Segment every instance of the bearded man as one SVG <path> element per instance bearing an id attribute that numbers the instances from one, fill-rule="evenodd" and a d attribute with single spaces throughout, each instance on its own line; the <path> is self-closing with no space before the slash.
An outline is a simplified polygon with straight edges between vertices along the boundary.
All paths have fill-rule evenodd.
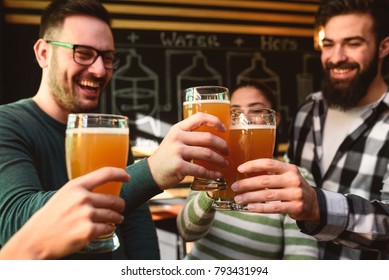
<path id="1" fill-rule="evenodd" d="M 269 175 L 257 176 L 234 183 L 231 188 L 240 194 L 235 197 L 237 203 L 248 204 L 249 211 L 263 213 L 286 213 L 296 220 L 302 231 L 315 237 L 320 241 L 320 259 L 389 259 L 389 101 L 388 86 L 382 75 L 382 65 L 389 52 L 389 0 L 323 0 L 316 15 L 316 24 L 323 27 L 325 35 L 322 44 L 321 60 L 324 72 L 324 77 L 322 91 L 310 95 L 310 99 L 299 110 L 294 120 L 287 155 L 290 162 L 283 162 L 270 159 L 264 159 L 248 162 L 237 168 L 241 172 L 246 173 L 267 171 Z M 308 180 L 308 174 L 312 180 Z"/>

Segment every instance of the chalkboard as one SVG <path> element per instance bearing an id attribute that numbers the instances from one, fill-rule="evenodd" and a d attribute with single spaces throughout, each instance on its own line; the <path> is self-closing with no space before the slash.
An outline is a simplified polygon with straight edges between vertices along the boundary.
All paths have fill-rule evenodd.
<path id="1" fill-rule="evenodd" d="M 164 0 L 128 1 L 102 1 L 113 16 L 112 24 L 117 48 L 122 57 L 120 68 L 115 71 L 111 81 L 101 98 L 100 111 L 128 115 L 131 121 L 131 138 L 133 146 L 154 146 L 161 142 L 171 125 L 182 119 L 182 93 L 184 88 L 196 85 L 223 85 L 232 90 L 240 80 L 255 79 L 265 82 L 278 94 L 278 105 L 282 116 L 281 125 L 278 130 L 280 134 L 280 141 L 286 141 L 289 123 L 298 107 L 303 101 L 307 94 L 320 88 L 321 72 L 319 53 L 313 49 L 313 17 L 318 1 L 264 1 L 260 0 L 242 1 L 221 1 L 217 0 L 197 1 L 172 1 Z M 32 48 L 38 36 L 40 14 L 49 1 L 32 1 L 4 1 L 5 15 L 3 54 L 2 72 L 3 90 L 0 94 L 0 103 L 8 103 L 19 99 L 33 96 L 38 89 L 41 71 L 35 60 Z"/>
<path id="2" fill-rule="evenodd" d="M 185 88 L 198 85 L 223 85 L 232 90 L 240 80 L 255 79 L 267 84 L 278 94 L 278 105 L 282 115 L 282 124 L 279 129 L 281 140 L 286 140 L 288 125 L 296 109 L 304 100 L 307 94 L 320 88 L 321 73 L 320 54 L 313 49 L 313 38 L 262 35 L 222 34 L 167 31 L 128 31 L 120 29 L 115 31 L 116 45 L 121 57 L 121 66 L 115 72 L 102 100 L 101 111 L 129 115 L 131 122 L 131 137 L 133 144 L 138 146 L 158 144 L 166 134 L 171 125 L 182 119 L 182 93 Z"/>

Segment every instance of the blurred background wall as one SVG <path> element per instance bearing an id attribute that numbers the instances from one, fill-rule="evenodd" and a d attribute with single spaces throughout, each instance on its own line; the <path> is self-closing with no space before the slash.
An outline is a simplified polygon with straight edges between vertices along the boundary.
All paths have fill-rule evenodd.
<path id="1" fill-rule="evenodd" d="M 122 54 L 121 67 L 115 71 L 111 82 L 101 100 L 100 110 L 104 112 L 125 114 L 129 116 L 131 121 L 131 138 L 133 146 L 155 146 L 161 141 L 172 124 L 182 119 L 181 107 L 183 88 L 196 85 L 223 85 L 231 89 L 241 80 L 256 79 L 268 84 L 278 95 L 279 108 L 282 114 L 283 122 L 280 128 L 281 140 L 286 139 L 287 129 L 292 116 L 307 94 L 320 88 L 321 72 L 319 53 L 314 47 L 313 19 L 319 0 L 304 1 L 218 0 L 183 0 L 179 1 L 163 0 L 147 0 L 137 1 L 101 1 L 112 14 L 114 35 L 116 40 L 116 48 Z M 41 70 L 35 60 L 32 47 L 38 37 L 40 14 L 50 1 L 18 0 L 2 0 L 2 16 L 0 53 L 1 59 L 0 82 L 0 104 L 8 103 L 19 99 L 33 96 L 37 91 L 40 81 Z"/>

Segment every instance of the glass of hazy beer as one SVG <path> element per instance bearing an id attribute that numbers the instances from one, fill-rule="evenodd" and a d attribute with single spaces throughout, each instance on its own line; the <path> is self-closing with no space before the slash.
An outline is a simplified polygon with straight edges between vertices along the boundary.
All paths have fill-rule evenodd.
<path id="1" fill-rule="evenodd" d="M 224 176 L 227 183 L 227 189 L 212 192 L 212 196 L 214 200 L 213 207 L 218 210 L 247 210 L 245 205 L 241 205 L 234 202 L 234 196 L 237 194 L 229 188 L 234 182 L 241 179 L 260 175 L 261 173 L 244 174 L 237 172 L 237 167 L 245 162 L 256 159 L 263 158 L 272 158 L 274 150 L 276 131 L 276 111 L 266 108 L 235 108 L 231 110 L 231 123 L 229 127 L 229 137 L 228 142 L 230 153 L 228 158 L 229 164 L 225 171 Z"/>
<path id="2" fill-rule="evenodd" d="M 230 109 L 229 92 L 227 88 L 219 86 L 199 86 L 185 89 L 185 99 L 183 105 L 183 115 L 184 119 L 193 115 L 199 112 L 210 114 L 218 117 L 223 124 L 228 128 L 230 120 Z M 195 177 L 191 185 L 191 190 L 198 190 L 202 191 L 209 190 L 226 189 L 226 184 L 223 178 L 218 178 L 217 180 L 213 180 Z M 201 126 L 195 131 L 210 132 L 218 136 L 227 141 L 228 133 L 222 133 L 217 131 L 217 130 L 207 126 Z M 223 169 L 215 164 L 200 160 L 194 160 L 193 162 L 208 169 L 220 171 L 223 175 Z"/>
<path id="3" fill-rule="evenodd" d="M 66 158 L 67 170 L 69 179 L 73 179 L 103 167 L 113 167 L 126 168 L 129 148 L 129 135 L 128 118 L 124 116 L 105 114 L 94 114 L 81 113 L 77 114 L 70 114 L 68 117 L 65 146 L 66 148 Z M 118 238 L 114 232 L 106 236 L 102 236 L 88 244 L 81 252 L 92 253 L 97 253 L 113 251 L 117 249 L 120 245 Z M 122 182 L 109 182 L 95 188 L 93 192 L 117 195 L 121 193 Z"/>

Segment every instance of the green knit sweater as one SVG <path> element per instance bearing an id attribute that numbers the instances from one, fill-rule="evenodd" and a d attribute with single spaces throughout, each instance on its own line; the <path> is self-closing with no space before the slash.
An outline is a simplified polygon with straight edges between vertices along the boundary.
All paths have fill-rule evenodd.
<path id="1" fill-rule="evenodd" d="M 232 211 L 215 211 L 212 207 L 212 200 L 204 191 L 191 191 L 188 197 L 185 206 L 177 218 L 177 224 L 180 235 L 187 241 L 195 241 L 192 249 L 186 257 L 188 259 L 267 259 L 271 260 L 282 259 L 318 259 L 318 248 L 316 240 L 312 237 L 301 233 L 295 222 L 288 215 L 278 214 L 262 214 Z"/>
<path id="2" fill-rule="evenodd" d="M 0 106 L 0 247 L 38 210 L 42 207 L 55 192 L 68 181 L 65 159 L 65 135 L 66 125 L 58 122 L 42 111 L 32 99 L 26 99 Z M 154 259 L 159 257 L 158 243 L 153 222 L 149 211 L 145 202 L 153 196 L 161 192 L 153 180 L 146 159 L 138 163 L 128 166 L 127 170 L 132 178 L 130 182 L 123 185 L 121 196 L 126 200 L 125 220 L 120 228 L 125 244 L 123 244 L 125 252 L 132 254 L 131 258 L 145 259 L 150 258 Z"/>

